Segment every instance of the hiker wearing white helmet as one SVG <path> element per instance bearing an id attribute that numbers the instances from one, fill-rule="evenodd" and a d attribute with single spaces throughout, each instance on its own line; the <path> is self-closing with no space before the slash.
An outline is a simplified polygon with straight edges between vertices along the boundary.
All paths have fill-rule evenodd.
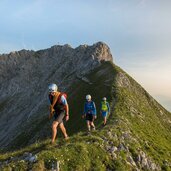
<path id="1" fill-rule="evenodd" d="M 84 107 L 84 111 L 82 115 L 82 118 L 86 118 L 87 127 L 89 132 L 90 132 L 92 126 L 92 130 L 95 130 L 94 119 L 95 119 L 97 118 L 96 113 L 96 108 L 95 104 L 91 99 L 91 95 L 86 95 L 86 101 Z"/>
<path id="2" fill-rule="evenodd" d="M 100 110 L 101 108 L 100 113 L 102 114 L 103 118 L 103 124 L 105 127 L 107 120 L 107 116 L 110 112 L 110 107 L 108 102 L 107 101 L 106 97 L 103 97 L 101 104 Z"/>
<path id="3" fill-rule="evenodd" d="M 49 95 L 50 105 L 49 109 L 50 109 L 49 119 L 52 119 L 50 118 L 54 117 L 54 120 L 52 124 L 52 145 L 54 142 L 57 134 L 57 130 L 58 124 L 66 140 L 67 138 L 68 140 L 68 135 L 67 135 L 65 127 L 63 123 L 64 116 L 67 122 L 69 119 L 69 111 L 68 104 L 66 99 L 67 95 L 58 91 L 58 88 L 56 84 L 50 84 L 48 88 L 49 90 Z"/>

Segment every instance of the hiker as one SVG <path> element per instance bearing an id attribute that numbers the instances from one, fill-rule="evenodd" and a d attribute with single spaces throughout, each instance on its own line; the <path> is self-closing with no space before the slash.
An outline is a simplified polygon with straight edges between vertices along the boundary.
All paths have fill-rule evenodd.
<path id="1" fill-rule="evenodd" d="M 96 109 L 95 104 L 91 99 L 91 95 L 86 95 L 86 101 L 84 107 L 84 111 L 82 115 L 82 118 L 86 118 L 87 126 L 88 130 L 88 134 L 90 131 L 92 126 L 92 130 L 95 130 L 94 119 L 95 119 L 97 118 L 96 113 Z"/>
<path id="2" fill-rule="evenodd" d="M 107 101 L 106 97 L 103 97 L 102 102 L 101 101 L 100 113 L 102 114 L 103 118 L 103 124 L 105 127 L 107 120 L 107 116 L 110 112 L 110 107 L 108 102 Z"/>
<path id="3" fill-rule="evenodd" d="M 50 109 L 49 119 L 52 119 L 50 118 L 54 117 L 54 120 L 52 124 L 52 144 L 54 143 L 57 133 L 57 129 L 59 124 L 59 126 L 63 134 L 65 139 L 68 139 L 68 136 L 63 122 L 64 116 L 67 122 L 69 119 L 69 111 L 68 104 L 66 98 L 66 94 L 58 91 L 58 88 L 56 84 L 50 84 L 48 87 L 49 91 L 49 95 L 50 105 L 49 109 Z"/>

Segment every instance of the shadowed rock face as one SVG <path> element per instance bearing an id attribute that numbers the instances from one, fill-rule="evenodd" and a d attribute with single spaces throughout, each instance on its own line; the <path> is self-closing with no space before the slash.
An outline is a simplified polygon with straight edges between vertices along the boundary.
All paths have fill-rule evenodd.
<path id="1" fill-rule="evenodd" d="M 48 104 L 47 97 L 47 85 L 53 82 L 57 83 L 61 91 L 67 91 L 72 84 L 78 79 L 82 78 L 86 74 L 90 72 L 95 68 L 101 65 L 101 62 L 106 61 L 112 61 L 112 56 L 109 48 L 105 43 L 99 42 L 91 46 L 86 45 L 82 45 L 74 49 L 68 45 L 61 46 L 57 45 L 45 50 L 35 51 L 22 50 L 17 52 L 11 52 L 10 54 L 6 54 L 0 55 L 0 100 L 0 145 L 2 148 L 8 145 L 19 133 L 27 124 L 31 119 L 33 117 L 39 120 L 40 116 L 47 115 L 48 110 L 47 105 Z"/>

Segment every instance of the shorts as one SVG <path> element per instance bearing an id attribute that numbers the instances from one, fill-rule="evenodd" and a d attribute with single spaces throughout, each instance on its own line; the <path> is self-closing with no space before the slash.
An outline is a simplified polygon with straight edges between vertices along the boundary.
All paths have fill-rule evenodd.
<path id="1" fill-rule="evenodd" d="M 108 112 L 106 111 L 102 111 L 102 116 L 105 117 L 107 116 Z"/>
<path id="2" fill-rule="evenodd" d="M 63 122 L 63 118 L 65 117 L 65 111 L 61 111 L 59 112 L 55 112 L 54 117 L 54 121 L 57 121 L 59 124 Z"/>
<path id="3" fill-rule="evenodd" d="M 86 121 L 94 122 L 92 121 L 94 121 L 94 117 L 93 114 L 86 114 Z"/>

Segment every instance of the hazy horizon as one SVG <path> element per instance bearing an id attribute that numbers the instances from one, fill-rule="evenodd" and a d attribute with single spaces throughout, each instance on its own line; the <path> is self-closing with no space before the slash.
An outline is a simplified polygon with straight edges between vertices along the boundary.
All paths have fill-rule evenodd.
<path id="1" fill-rule="evenodd" d="M 171 1 L 167 0 L 162 1 L 160 0 L 132 0 L 128 1 L 124 0 L 100 0 L 88 1 L 77 0 L 73 1 L 69 0 L 32 0 L 28 1 L 14 0 L 2 0 L 0 3 L 0 20 L 1 24 L 0 31 L 0 54 L 7 53 L 13 51 L 17 51 L 23 49 L 36 50 L 48 48 L 54 45 L 61 44 L 59 45 L 68 44 L 74 47 L 84 44 L 91 45 L 96 42 L 101 41 L 105 42 L 110 48 L 114 59 L 114 63 L 118 65 L 123 69 L 137 81 L 160 103 L 167 109 L 171 111 L 171 76 L 171 71 L 170 67 L 171 61 Z"/>

